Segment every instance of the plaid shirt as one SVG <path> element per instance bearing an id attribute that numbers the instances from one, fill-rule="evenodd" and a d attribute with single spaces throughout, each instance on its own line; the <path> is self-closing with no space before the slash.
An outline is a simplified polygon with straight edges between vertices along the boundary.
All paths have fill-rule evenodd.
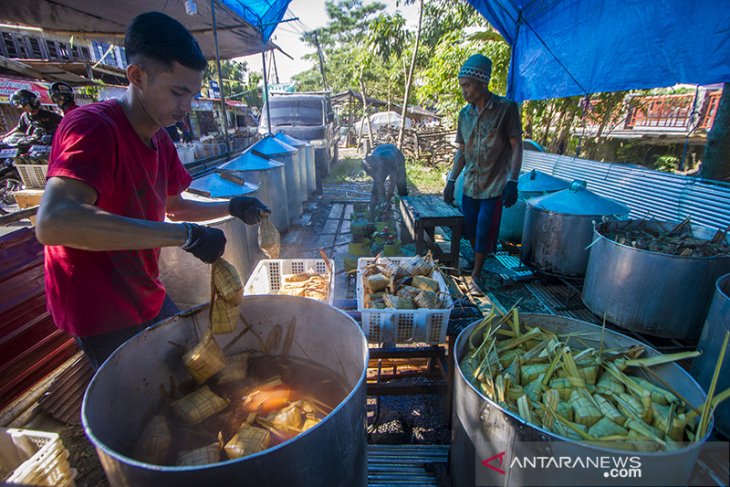
<path id="1" fill-rule="evenodd" d="M 521 137 L 522 132 L 519 111 L 516 103 L 503 97 L 492 94 L 481 113 L 471 104 L 465 106 L 459 113 L 456 142 L 464 145 L 465 166 L 464 171 L 464 194 L 474 199 L 487 199 L 501 195 L 509 175 L 509 164 L 512 154 L 510 139 Z"/>

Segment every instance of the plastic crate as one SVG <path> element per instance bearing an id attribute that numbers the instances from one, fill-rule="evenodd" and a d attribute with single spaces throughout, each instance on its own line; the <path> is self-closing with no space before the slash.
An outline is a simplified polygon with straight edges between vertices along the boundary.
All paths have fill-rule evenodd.
<path id="1" fill-rule="evenodd" d="M 69 452 L 64 447 L 58 434 L 54 433 L 20 429 L 4 429 L 0 430 L 0 479 L 5 484 L 12 484 L 67 487 L 75 485 L 76 470 L 69 467 Z"/>
<path id="2" fill-rule="evenodd" d="M 285 276 L 295 274 L 311 271 L 321 274 L 326 274 L 328 271 L 324 259 L 262 259 L 259 262 L 244 287 L 244 295 L 276 294 L 280 288 Z M 329 276 L 329 290 L 327 300 L 328 304 L 332 305 L 334 297 L 334 260 L 329 260 L 332 272 Z"/>
<path id="3" fill-rule="evenodd" d="M 22 181 L 26 189 L 41 189 L 45 187 L 48 168 L 48 164 L 14 164 L 20 175 Z"/>
<path id="4" fill-rule="evenodd" d="M 444 343 L 453 302 L 446 284 L 441 275 L 437 271 L 431 277 L 439 283 L 440 291 L 445 300 L 446 309 L 427 309 L 423 308 L 412 310 L 364 308 L 364 301 L 363 269 L 369 264 L 375 262 L 375 258 L 359 258 L 358 262 L 357 277 L 357 298 L 358 310 L 361 315 L 362 328 L 370 343 L 396 344 L 401 343 L 422 343 L 437 344 Z M 380 258 L 379 262 L 391 261 L 398 263 L 410 257 L 388 257 Z"/>

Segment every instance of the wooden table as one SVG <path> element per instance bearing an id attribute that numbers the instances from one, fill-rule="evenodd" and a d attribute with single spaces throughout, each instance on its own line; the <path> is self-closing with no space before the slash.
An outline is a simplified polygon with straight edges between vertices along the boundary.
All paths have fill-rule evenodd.
<path id="1" fill-rule="evenodd" d="M 424 254 L 427 249 L 431 250 L 435 258 L 443 264 L 458 268 L 463 219 L 463 215 L 458 208 L 445 204 L 440 195 L 419 195 L 403 197 L 400 200 L 399 207 L 405 227 L 415 242 L 417 254 Z M 448 227 L 451 232 L 451 243 L 449 252 L 444 252 L 435 240 L 435 227 Z"/>

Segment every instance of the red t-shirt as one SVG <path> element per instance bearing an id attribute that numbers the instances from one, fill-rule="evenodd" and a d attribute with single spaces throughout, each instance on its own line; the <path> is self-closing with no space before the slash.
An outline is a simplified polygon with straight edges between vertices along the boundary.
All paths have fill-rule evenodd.
<path id="1" fill-rule="evenodd" d="M 95 189 L 98 195 L 96 206 L 108 212 L 128 217 L 160 222 L 164 220 L 167 196 L 181 194 L 192 180 L 180 161 L 173 143 L 164 129 L 159 130 L 152 138 L 155 149 L 149 148 L 141 141 L 116 99 L 80 107 L 67 115 L 61 123 L 54 137 L 49 163 L 48 177 L 60 176 L 82 181 Z M 165 296 L 165 290 L 158 276 L 159 249 L 120 251 L 89 251 L 60 246 L 45 246 L 45 282 L 48 307 L 57 327 L 75 336 L 91 336 L 114 331 L 150 320 L 158 314 Z"/>

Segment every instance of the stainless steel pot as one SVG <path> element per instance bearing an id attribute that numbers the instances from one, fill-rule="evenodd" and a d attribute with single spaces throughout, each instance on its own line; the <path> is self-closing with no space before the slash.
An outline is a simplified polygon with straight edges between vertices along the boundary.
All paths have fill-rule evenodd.
<path id="1" fill-rule="evenodd" d="M 287 232 L 289 225 L 289 220 L 285 173 L 285 165 L 272 159 L 267 155 L 261 154 L 255 149 L 249 149 L 238 157 L 220 166 L 221 170 L 233 171 L 234 174 L 240 174 L 242 178 L 258 185 L 259 189 L 257 196 L 272 212 L 270 219 L 280 233 Z"/>
<path id="2" fill-rule="evenodd" d="M 251 150 L 256 150 L 258 154 L 263 154 L 275 160 L 285 164 L 285 176 L 288 210 L 288 214 L 290 223 L 298 222 L 299 218 L 302 214 L 303 210 L 300 192 L 301 184 L 300 168 L 297 149 L 284 143 L 270 135 L 268 135 L 252 146 Z"/>
<path id="3" fill-rule="evenodd" d="M 703 328 L 698 347 L 702 354 L 694 359 L 691 373 L 705 390 L 709 388 L 724 337 L 726 332 L 730 331 L 730 274 L 726 274 L 718 279 L 716 283 L 715 293 Z M 715 411 L 715 428 L 726 436 L 730 438 L 730 403 L 724 402 Z M 716 391 L 721 391 L 730 387 L 730 357 L 726 354 L 719 376 Z"/>
<path id="4" fill-rule="evenodd" d="M 594 221 L 604 219 L 625 218 L 631 210 L 624 205 L 597 195 L 585 189 L 587 183 L 577 180 L 572 182 L 569 189 L 528 200 L 523 231 L 521 258 L 524 263 L 545 272 L 566 276 L 582 276 L 586 269 L 589 253 L 587 248 L 592 241 Z"/>
<path id="5" fill-rule="evenodd" d="M 316 192 L 316 182 L 317 174 L 316 176 L 315 153 L 314 146 L 309 142 L 304 140 L 305 144 L 306 142 L 305 149 L 307 172 L 307 187 L 310 194 Z"/>
<path id="6" fill-rule="evenodd" d="M 160 277 L 170 297 L 180 309 L 185 309 L 200 304 L 209 302 L 211 297 L 210 283 L 211 277 L 211 266 L 205 263 L 179 247 L 162 247 L 160 254 L 159 263 Z M 226 237 L 227 242 L 223 257 L 236 267 L 244 282 L 252 272 L 258 260 L 258 245 L 257 240 L 251 241 L 252 228 L 255 236 L 256 226 L 248 226 L 239 219 L 231 216 L 197 223 L 222 230 Z M 184 197 L 207 201 L 216 201 L 216 200 L 188 194 Z"/>
<path id="7" fill-rule="evenodd" d="M 307 143 L 303 141 L 290 136 L 280 130 L 275 136 L 275 138 L 297 149 L 298 153 L 298 160 L 300 176 L 300 191 L 299 195 L 302 203 L 307 202 L 309 193 L 308 186 L 308 168 L 306 158 L 306 149 Z"/>
<path id="8" fill-rule="evenodd" d="M 630 220 L 602 223 L 596 226 L 594 233 L 595 242 L 591 245 L 590 254 L 582 296 L 584 304 L 598 316 L 605 316 L 608 321 L 624 328 L 662 337 L 696 339 L 700 334 L 705 316 L 713 294 L 713 286 L 718 277 L 730 271 L 730 257 L 685 257 L 637 249 L 629 245 L 621 244 L 605 236 L 614 232 L 644 227 L 650 230 L 668 231 L 676 224 L 651 221 Z M 692 224 L 692 233 L 696 238 L 711 239 L 715 233 L 714 229 Z"/>
<path id="9" fill-rule="evenodd" d="M 209 325 L 207 305 L 199 307 L 161 322 L 134 337 L 117 350 L 93 377 L 83 400 L 82 419 L 87 436 L 96 449 L 111 486 L 194 486 L 209 485 L 312 486 L 367 486 L 366 391 L 365 379 L 368 360 L 367 342 L 358 324 L 345 313 L 330 306 L 310 299 L 285 296 L 248 296 L 240 306 L 241 313 L 260 335 L 267 336 L 276 325 L 286 326 L 296 319 L 296 331 L 290 355 L 309 360 L 329 368 L 338 374 L 349 392 L 345 399 L 319 424 L 296 437 L 268 450 L 239 459 L 195 467 L 179 467 L 151 465 L 130 458 L 120 452 L 129 450 L 145 423 L 161 405 L 160 386 L 169 384 L 171 376 L 179 383 L 190 378 L 182 364 L 183 351 L 173 344 L 193 344 Z M 233 345 L 229 353 L 236 353 L 248 349 L 259 350 L 259 341 L 249 332 Z M 215 337 L 223 347 L 241 331 L 240 327 L 231 334 Z"/>
<path id="10" fill-rule="evenodd" d="M 569 186 L 569 182 L 552 176 L 536 170 L 532 170 L 521 175 L 518 179 L 518 200 L 514 205 L 508 208 L 503 208 L 499 234 L 499 239 L 505 241 L 517 243 L 522 243 L 523 230 L 526 208 L 526 200 L 565 189 Z"/>
<path id="11" fill-rule="evenodd" d="M 674 451 L 649 453 L 637 453 L 586 444 L 562 437 L 529 423 L 482 395 L 469 381 L 457 364 L 455 370 L 453 405 L 453 424 L 450 457 L 450 470 L 452 483 L 456 487 L 475 486 L 477 476 L 487 477 L 491 482 L 479 485 L 537 485 L 536 479 L 541 479 L 547 485 L 636 485 L 636 479 L 606 479 L 601 468 L 581 472 L 589 477 L 578 477 L 576 471 L 571 469 L 560 470 L 556 473 L 532 470 L 530 478 L 524 477 L 525 470 L 509 467 L 514 457 L 544 456 L 558 458 L 562 456 L 583 457 L 636 455 L 640 457 L 642 479 L 651 479 L 652 485 L 687 485 L 703 443 L 707 440 L 709 434 L 700 441 Z M 600 327 L 579 320 L 551 315 L 521 314 L 520 318 L 530 325 L 537 325 L 561 334 L 578 332 L 582 340 L 592 346 L 599 346 L 602 331 Z M 706 395 L 692 377 L 678 365 L 671 363 L 651 368 L 696 408 L 705 400 Z M 603 345 L 608 348 L 642 345 L 647 349 L 647 356 L 656 356 L 658 352 L 635 340 L 610 330 L 604 330 Z M 468 349 L 468 339 L 477 322 L 462 331 L 455 344 L 455 358 L 459 363 Z M 480 462 L 505 451 L 506 465 L 502 464 L 505 475 L 495 474 Z"/>

